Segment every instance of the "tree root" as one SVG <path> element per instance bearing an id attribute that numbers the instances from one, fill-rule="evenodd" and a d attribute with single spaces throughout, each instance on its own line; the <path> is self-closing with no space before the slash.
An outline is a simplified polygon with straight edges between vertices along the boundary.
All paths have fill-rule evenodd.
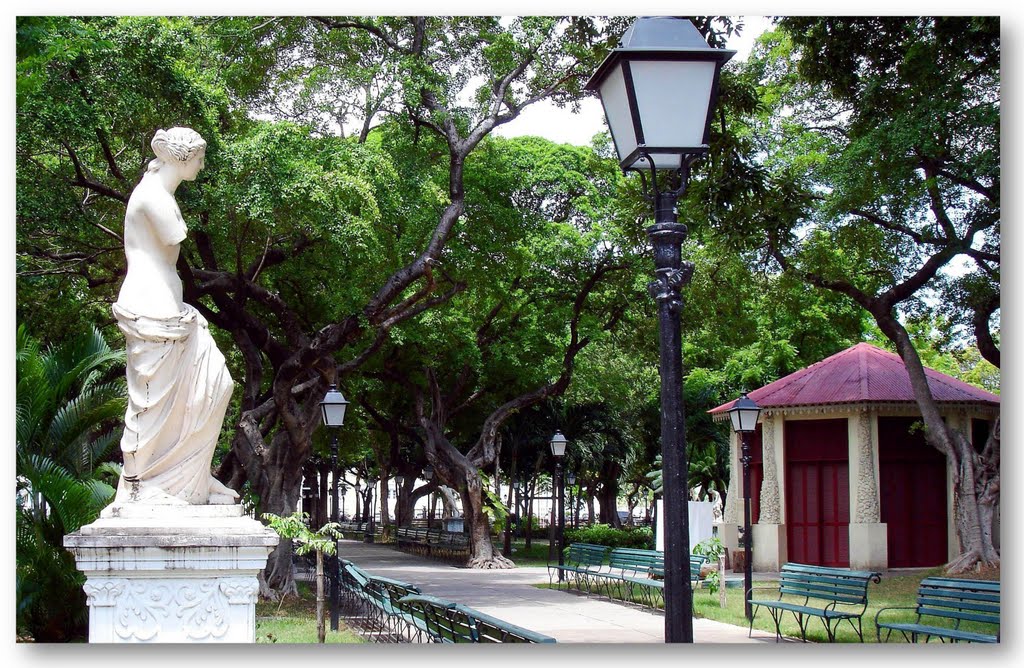
<path id="1" fill-rule="evenodd" d="M 467 567 L 474 569 L 513 569 L 517 567 L 514 562 L 500 554 L 495 554 L 487 558 L 475 558 L 469 561 Z"/>
<path id="2" fill-rule="evenodd" d="M 961 574 L 982 569 L 998 569 L 1000 566 L 1000 558 L 996 554 L 986 559 L 980 550 L 970 550 L 947 564 L 945 570 L 948 575 Z"/>

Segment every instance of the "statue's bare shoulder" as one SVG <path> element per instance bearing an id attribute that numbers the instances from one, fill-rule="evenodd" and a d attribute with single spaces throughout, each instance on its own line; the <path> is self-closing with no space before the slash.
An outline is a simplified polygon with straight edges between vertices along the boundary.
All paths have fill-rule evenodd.
<path id="1" fill-rule="evenodd" d="M 155 239 L 161 243 L 169 246 L 181 243 L 187 236 L 187 227 L 174 197 L 161 187 L 151 175 L 147 175 L 133 193 L 129 199 L 126 215 L 126 234 L 128 227 L 146 225 Z"/>

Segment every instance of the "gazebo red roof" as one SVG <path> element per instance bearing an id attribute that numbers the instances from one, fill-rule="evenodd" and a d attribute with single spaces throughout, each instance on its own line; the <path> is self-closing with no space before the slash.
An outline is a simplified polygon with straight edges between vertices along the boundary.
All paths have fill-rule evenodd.
<path id="1" fill-rule="evenodd" d="M 763 408 L 769 408 L 873 402 L 915 402 L 908 373 L 901 358 L 897 355 L 867 343 L 860 343 L 751 392 L 747 395 Z M 931 391 L 936 401 L 944 403 L 970 403 L 999 404 L 1000 398 L 996 395 L 939 372 L 926 368 L 926 374 Z M 734 405 L 734 399 L 709 411 L 712 414 L 722 414 Z"/>

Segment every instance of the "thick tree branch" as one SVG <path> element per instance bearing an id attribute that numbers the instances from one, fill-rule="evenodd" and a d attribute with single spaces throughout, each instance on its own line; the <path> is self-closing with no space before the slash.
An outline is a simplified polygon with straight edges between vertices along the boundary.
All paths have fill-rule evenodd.
<path id="1" fill-rule="evenodd" d="M 973 318 L 973 327 L 978 349 L 982 357 L 998 368 L 1000 368 L 1000 348 L 996 343 L 992 334 L 990 324 L 991 317 L 996 310 L 1000 308 L 1000 294 L 993 294 L 986 301 L 975 308 Z"/>
<path id="2" fill-rule="evenodd" d="M 65 149 L 72 163 L 77 178 L 69 181 L 70 185 L 77 187 L 83 187 L 105 196 L 113 198 L 126 204 L 129 198 L 120 192 L 101 183 L 89 179 L 77 154 L 74 150 L 68 143 L 61 141 L 61 144 Z"/>

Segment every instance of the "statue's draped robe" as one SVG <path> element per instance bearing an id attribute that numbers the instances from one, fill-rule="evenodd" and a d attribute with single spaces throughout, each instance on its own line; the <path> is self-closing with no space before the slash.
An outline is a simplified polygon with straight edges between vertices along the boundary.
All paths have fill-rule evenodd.
<path id="1" fill-rule="evenodd" d="M 189 504 L 207 504 L 210 495 L 211 462 L 233 387 L 223 356 L 212 339 L 206 319 L 193 307 L 187 304 L 178 316 L 164 319 L 137 315 L 114 303 L 113 311 L 127 342 L 127 382 L 129 396 L 121 447 L 126 465 L 117 492 L 117 502 L 175 503 L 174 498 Z"/>

